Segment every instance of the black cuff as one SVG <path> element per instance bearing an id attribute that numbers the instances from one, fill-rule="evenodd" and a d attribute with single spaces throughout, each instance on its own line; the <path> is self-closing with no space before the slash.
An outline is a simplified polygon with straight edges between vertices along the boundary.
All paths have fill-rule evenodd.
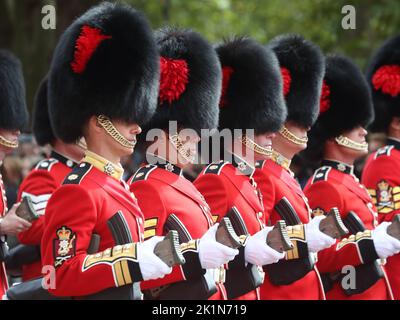
<path id="1" fill-rule="evenodd" d="M 181 244 L 181 250 L 186 262 L 182 266 L 185 278 L 188 280 L 198 278 L 206 273 L 206 270 L 202 268 L 199 256 L 199 252 L 198 248 L 199 240 L 192 240 L 187 243 Z"/>
<path id="2" fill-rule="evenodd" d="M 239 253 L 233 260 L 228 263 L 228 270 L 231 269 L 245 268 L 246 267 L 245 252 L 245 245 L 243 246 L 238 248 L 239 252 Z"/>
<path id="3" fill-rule="evenodd" d="M 358 241 L 358 246 L 361 257 L 364 264 L 366 264 L 374 261 L 378 259 L 379 259 L 379 257 L 376 251 L 373 240 L 372 238 L 366 238 Z"/>
<path id="4" fill-rule="evenodd" d="M 128 266 L 132 282 L 136 282 L 143 281 L 143 276 L 140 269 L 139 262 L 135 262 L 130 260 L 128 260 Z"/>

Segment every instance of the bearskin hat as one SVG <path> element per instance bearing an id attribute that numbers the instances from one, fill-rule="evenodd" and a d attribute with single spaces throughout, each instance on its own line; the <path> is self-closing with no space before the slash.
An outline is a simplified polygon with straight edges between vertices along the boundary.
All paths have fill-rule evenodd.
<path id="1" fill-rule="evenodd" d="M 328 139 L 340 136 L 344 132 L 351 130 L 359 126 L 366 127 L 370 124 L 373 119 L 374 115 L 370 90 L 366 80 L 360 69 L 349 59 L 343 56 L 335 55 L 328 55 L 326 59 L 326 70 L 323 87 L 321 92 L 320 113 L 317 121 L 309 133 L 309 141 L 308 146 L 303 155 L 313 162 L 321 160 L 324 144 Z"/>
<path id="2" fill-rule="evenodd" d="M 131 7 L 119 4 L 104 2 L 88 11 L 72 23 L 62 35 L 55 51 L 49 75 L 48 91 L 50 118 L 55 134 L 65 142 L 70 143 L 75 142 L 82 134 L 83 126 L 92 115 L 103 115 L 112 119 L 116 119 L 143 124 L 150 119 L 156 107 L 159 83 L 159 57 L 152 31 L 146 19 L 142 14 Z"/>
<path id="3" fill-rule="evenodd" d="M 24 129 L 28 121 L 28 115 L 26 105 L 25 86 L 21 64 L 18 58 L 9 51 L 7 50 L 0 50 L 0 128 L 9 130 Z"/>
<path id="4" fill-rule="evenodd" d="M 367 80 L 371 88 L 375 112 L 375 118 L 369 129 L 374 132 L 386 132 L 391 120 L 393 116 L 400 117 L 400 34 L 387 40 L 373 55 L 369 62 L 367 70 Z"/>
<path id="5" fill-rule="evenodd" d="M 223 43 L 216 48 L 222 68 L 223 75 L 222 92 L 220 103 L 220 118 L 219 125 L 220 129 L 254 129 L 256 133 L 276 132 L 281 128 L 286 117 L 286 109 L 283 96 L 283 89 L 278 60 L 272 50 L 266 48 L 249 38 L 243 37 L 237 37 Z"/>
<path id="6" fill-rule="evenodd" d="M 166 27 L 155 31 L 155 38 L 160 54 L 160 85 L 157 109 L 149 124 L 143 129 L 157 128 L 164 129 L 168 128 L 169 121 L 176 121 L 179 127 L 195 129 L 200 133 L 200 129 L 212 129 L 218 127 L 219 102 L 221 91 L 222 74 L 217 54 L 212 46 L 199 33 L 189 30 Z"/>
<path id="7" fill-rule="evenodd" d="M 47 91 L 48 80 L 47 75 L 41 82 L 35 97 L 34 107 L 33 114 L 33 133 L 38 144 L 42 146 L 53 143 L 55 138 L 51 125 L 50 120 L 48 106 L 48 100 Z"/>
<path id="8" fill-rule="evenodd" d="M 318 46 L 298 35 L 294 34 L 279 35 L 271 41 L 267 46 L 274 51 L 279 61 L 284 85 L 284 95 L 288 112 L 287 121 L 292 121 L 300 125 L 305 128 L 311 127 L 317 118 L 319 110 L 319 100 L 323 78 L 325 70 L 325 63 L 323 54 Z"/>

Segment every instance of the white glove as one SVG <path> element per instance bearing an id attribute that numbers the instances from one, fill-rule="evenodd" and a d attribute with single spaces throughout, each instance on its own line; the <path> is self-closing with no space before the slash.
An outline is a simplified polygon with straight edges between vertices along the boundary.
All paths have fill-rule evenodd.
<path id="1" fill-rule="evenodd" d="M 272 227 L 266 227 L 255 234 L 249 237 L 246 244 L 245 249 L 245 258 L 246 262 L 256 265 L 261 266 L 271 264 L 277 262 L 285 257 L 285 253 L 281 253 L 275 250 L 267 245 L 267 236 L 269 232 L 274 228 Z"/>
<path id="2" fill-rule="evenodd" d="M 383 222 L 377 227 L 371 231 L 372 238 L 374 243 L 375 249 L 378 255 L 382 259 L 384 259 L 400 252 L 400 241 L 393 237 L 388 234 L 387 231 L 388 226 L 390 226 L 391 222 Z"/>
<path id="3" fill-rule="evenodd" d="M 143 280 L 150 280 L 154 279 L 163 278 L 167 274 L 172 273 L 172 268 L 166 264 L 158 257 L 154 253 L 154 249 L 157 244 L 165 238 L 163 237 L 155 236 L 141 243 L 137 243 L 137 257 L 140 269 L 142 274 Z"/>
<path id="4" fill-rule="evenodd" d="M 322 215 L 321 216 L 317 216 L 311 220 L 308 224 L 305 225 L 305 230 L 307 243 L 309 251 L 315 253 L 319 251 L 330 247 L 335 244 L 336 240 L 320 231 L 319 226 L 320 222 L 326 217 Z"/>
<path id="5" fill-rule="evenodd" d="M 233 249 L 220 243 L 216 241 L 216 232 L 219 224 L 217 223 L 207 230 L 207 231 L 202 237 L 199 242 L 199 257 L 201 265 L 203 269 L 213 269 L 218 268 L 222 265 L 231 261 L 232 261 L 239 252 L 237 249 Z"/>

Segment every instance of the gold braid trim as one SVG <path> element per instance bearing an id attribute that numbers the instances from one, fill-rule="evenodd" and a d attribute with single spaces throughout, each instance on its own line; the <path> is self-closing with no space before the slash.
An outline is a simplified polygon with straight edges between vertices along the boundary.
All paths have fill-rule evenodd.
<path id="1" fill-rule="evenodd" d="M 265 148 L 261 146 L 251 139 L 244 135 L 243 135 L 241 140 L 244 145 L 252 150 L 257 153 L 268 157 L 270 158 L 272 154 L 272 147 L 269 147 Z"/>
<path id="2" fill-rule="evenodd" d="M 350 139 L 346 137 L 341 135 L 341 136 L 335 138 L 335 140 L 339 145 L 358 151 L 368 151 L 368 144 L 367 142 L 359 143 Z"/>
<path id="3" fill-rule="evenodd" d="M 112 123 L 109 118 L 103 115 L 98 115 L 97 119 L 99 123 L 110 136 L 121 145 L 127 148 L 132 149 L 136 146 L 136 141 L 132 143 L 123 136 L 115 127 Z"/>
<path id="4" fill-rule="evenodd" d="M 13 149 L 17 148 L 19 144 L 18 141 L 14 142 L 11 141 L 7 139 L 0 135 L 0 144 L 8 148 L 12 148 Z"/>
<path id="5" fill-rule="evenodd" d="M 308 137 L 304 138 L 300 138 L 291 132 L 290 132 L 285 126 L 281 128 L 279 132 L 282 136 L 293 143 L 297 145 L 303 145 L 307 144 L 308 140 Z"/>

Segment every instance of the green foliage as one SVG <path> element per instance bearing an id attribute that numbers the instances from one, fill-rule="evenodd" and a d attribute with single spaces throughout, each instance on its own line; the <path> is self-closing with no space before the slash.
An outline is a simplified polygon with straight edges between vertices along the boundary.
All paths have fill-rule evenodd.
<path id="1" fill-rule="evenodd" d="M 231 35 L 250 35 L 262 43 L 266 43 L 275 36 L 284 33 L 293 32 L 298 33 L 320 45 L 324 52 L 336 52 L 345 54 L 355 59 L 363 69 L 369 56 L 386 38 L 400 32 L 400 7 L 399 0 L 275 0 L 121 0 L 143 11 L 151 22 L 154 29 L 167 24 L 196 29 L 214 44 Z M 62 30 L 78 15 L 98 1 L 92 0 L 0 0 L 0 47 L 9 47 L 20 56 L 24 64 L 28 90 L 28 102 L 30 106 L 37 86 L 41 77 L 45 75 L 48 69 L 53 49 Z M 41 7 L 46 4 L 56 4 L 58 22 L 56 31 L 41 30 Z M 356 30 L 343 30 L 341 26 L 343 16 L 341 12 L 343 5 L 352 4 L 357 12 Z"/>

